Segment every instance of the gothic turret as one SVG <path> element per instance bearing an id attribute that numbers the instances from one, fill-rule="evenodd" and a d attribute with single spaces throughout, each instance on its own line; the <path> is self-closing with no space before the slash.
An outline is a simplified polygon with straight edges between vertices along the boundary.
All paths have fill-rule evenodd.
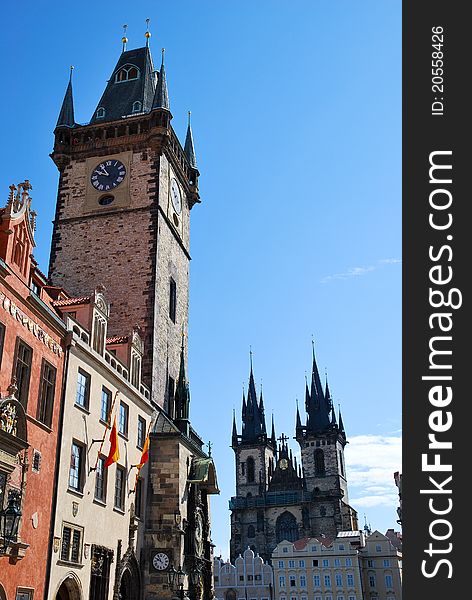
<path id="1" fill-rule="evenodd" d="M 238 437 L 237 430 L 235 412 L 233 408 L 233 419 L 232 438 L 232 446 L 233 448 L 237 446 L 238 442 Z"/>
<path id="2" fill-rule="evenodd" d="M 250 373 L 247 398 L 246 406 L 243 399 L 242 423 L 243 421 L 242 440 L 243 443 L 253 443 L 258 441 L 262 441 L 267 437 L 266 432 L 265 416 L 262 395 L 258 403 L 254 379 L 252 363 L 251 359 Z"/>
<path id="3" fill-rule="evenodd" d="M 188 124 L 185 142 L 184 149 L 187 158 L 189 163 L 192 168 L 197 169 L 197 163 L 194 145 L 190 118 L 191 114 L 189 110 L 188 115 Z"/>
<path id="4" fill-rule="evenodd" d="M 159 77 L 156 88 L 152 108 L 155 109 L 161 109 L 170 110 L 169 98 L 167 86 L 166 76 L 164 64 L 164 49 L 162 49 L 162 55 L 161 68 L 159 73 Z"/>
<path id="5" fill-rule="evenodd" d="M 72 80 L 72 73 L 73 67 L 71 67 L 69 81 L 59 115 L 57 122 L 56 127 L 67 127 L 71 128 L 75 126 L 74 109 L 73 101 Z"/>
<path id="6" fill-rule="evenodd" d="M 308 392 L 308 384 L 306 387 L 307 423 L 307 431 L 312 433 L 325 431 L 330 429 L 330 418 L 329 414 L 331 409 L 330 404 L 330 400 L 325 395 L 323 391 L 315 356 L 314 347 L 313 348 L 313 357 L 311 383 L 311 388 Z"/>
<path id="7" fill-rule="evenodd" d="M 185 368 L 184 349 L 183 338 L 182 340 L 179 374 L 177 382 L 174 400 L 175 410 L 175 421 L 181 431 L 188 435 L 189 429 L 189 409 L 190 399 L 189 386 L 186 379 Z"/>

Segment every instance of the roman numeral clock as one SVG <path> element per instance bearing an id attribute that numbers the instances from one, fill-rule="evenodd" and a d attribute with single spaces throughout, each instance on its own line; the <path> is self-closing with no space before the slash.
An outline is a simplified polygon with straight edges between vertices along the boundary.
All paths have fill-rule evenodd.
<path id="1" fill-rule="evenodd" d="M 84 208 L 86 212 L 99 210 L 104 207 L 115 208 L 126 208 L 129 204 L 129 186 L 130 158 L 129 153 L 121 153 L 116 155 L 105 157 L 99 163 L 96 157 L 86 159 L 86 176 L 87 180 L 85 204 Z"/>

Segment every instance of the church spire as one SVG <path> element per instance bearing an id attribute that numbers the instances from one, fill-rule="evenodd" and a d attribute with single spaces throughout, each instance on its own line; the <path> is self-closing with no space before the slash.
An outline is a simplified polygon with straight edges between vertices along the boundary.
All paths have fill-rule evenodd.
<path id="1" fill-rule="evenodd" d="M 307 421 L 307 431 L 314 432 L 320 432 L 329 430 L 331 425 L 330 414 L 330 398 L 323 392 L 314 350 L 314 344 L 312 341 L 313 347 L 312 353 L 313 361 L 312 365 L 311 386 L 310 392 L 307 384 L 306 389 L 306 403 L 308 416 Z M 327 392 L 329 395 L 329 388 L 327 387 Z"/>
<path id="2" fill-rule="evenodd" d="M 189 164 L 192 168 L 197 169 L 197 163 L 195 151 L 191 126 L 191 113 L 192 112 L 188 111 L 188 124 L 185 142 L 184 148 L 184 152 L 188 160 Z"/>
<path id="3" fill-rule="evenodd" d="M 72 72 L 74 67 L 72 65 L 70 68 L 70 75 L 68 84 L 64 98 L 59 115 L 57 122 L 56 127 L 67 127 L 71 128 L 75 126 L 74 111 L 73 99 L 72 82 Z"/>
<path id="4" fill-rule="evenodd" d="M 297 399 L 296 412 L 296 429 L 297 431 L 301 430 L 302 427 L 300 415 L 299 410 L 298 401 Z"/>
<path id="5" fill-rule="evenodd" d="M 188 383 L 186 379 L 185 369 L 184 346 L 184 337 L 182 333 L 182 339 L 179 374 L 176 386 L 175 397 L 174 401 L 175 405 L 176 422 L 184 422 L 183 428 L 186 430 L 183 432 L 188 433 L 189 411 L 190 396 Z"/>
<path id="6" fill-rule="evenodd" d="M 272 414 L 271 433 L 271 440 L 272 444 L 275 449 L 277 448 L 277 443 L 275 430 L 274 417 L 273 412 Z"/>
<path id="7" fill-rule="evenodd" d="M 265 435 L 267 434 L 265 418 L 264 401 L 263 403 L 262 386 L 261 388 L 259 406 L 259 411 L 261 427 L 261 433 Z"/>
<path id="8" fill-rule="evenodd" d="M 233 418 L 232 437 L 232 446 L 233 448 L 237 446 L 238 444 L 238 438 L 236 422 L 235 414 L 235 410 L 233 408 Z"/>
<path id="9" fill-rule="evenodd" d="M 259 401 L 257 395 L 254 377 L 252 359 L 252 350 L 250 353 L 250 370 L 249 381 L 246 404 L 245 405 L 243 396 L 243 421 L 242 442 L 257 443 L 267 439 L 267 433 L 265 420 L 264 401 L 263 403 L 262 391 Z"/>
<path id="10" fill-rule="evenodd" d="M 161 109 L 170 110 L 168 91 L 167 86 L 165 69 L 164 64 L 164 55 L 166 49 L 162 48 L 162 55 L 161 68 L 159 74 L 158 82 L 156 87 L 152 109 Z"/>
<path id="11" fill-rule="evenodd" d="M 339 431 L 343 436 L 345 440 L 346 438 L 346 436 L 343 422 L 340 408 L 339 411 Z"/>

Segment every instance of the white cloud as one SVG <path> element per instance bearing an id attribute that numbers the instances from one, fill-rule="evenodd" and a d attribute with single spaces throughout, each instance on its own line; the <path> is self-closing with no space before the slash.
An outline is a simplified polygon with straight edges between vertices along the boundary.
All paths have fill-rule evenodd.
<path id="1" fill-rule="evenodd" d="M 321 283 L 326 283 L 332 280 L 343 280 L 364 275 L 380 268 L 383 266 L 393 264 L 397 264 L 402 262 L 401 259 L 391 258 L 386 259 L 378 259 L 375 265 L 362 266 L 352 267 L 347 269 L 347 271 L 326 276 L 320 280 Z"/>
<path id="2" fill-rule="evenodd" d="M 398 497 L 395 495 L 388 495 L 384 495 L 366 496 L 358 498 L 354 498 L 350 499 L 350 503 L 355 507 L 369 508 L 376 507 L 385 507 L 389 508 L 394 507 L 398 504 Z"/>
<path id="3" fill-rule="evenodd" d="M 401 436 L 359 435 L 350 439 L 345 451 L 348 479 L 351 490 L 351 496 L 350 503 L 355 507 L 389 506 L 396 507 L 398 500 L 397 490 L 394 482 L 393 475 L 395 471 L 401 471 L 402 458 L 401 453 Z"/>

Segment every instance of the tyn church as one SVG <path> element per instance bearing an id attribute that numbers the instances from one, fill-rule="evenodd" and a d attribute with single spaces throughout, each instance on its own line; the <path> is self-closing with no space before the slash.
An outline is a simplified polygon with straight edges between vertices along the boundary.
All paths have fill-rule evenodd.
<path id="1" fill-rule="evenodd" d="M 298 464 L 287 442 L 289 438 L 284 435 L 277 439 L 273 418 L 270 436 L 267 432 L 262 393 L 257 397 L 251 362 L 247 399 L 243 394 L 242 411 L 242 433 L 238 434 L 235 417 L 233 421 L 232 445 L 235 455 L 236 479 L 236 496 L 230 499 L 231 521 L 231 537 L 230 548 L 232 561 L 249 546 L 265 560 L 270 560 L 273 549 L 282 540 L 294 541 L 302 538 L 323 536 L 334 538 L 339 530 L 357 530 L 357 512 L 349 505 L 344 456 L 344 449 L 347 441 L 341 414 L 336 416 L 328 383 L 322 387 L 314 352 L 310 386 L 306 382 L 305 399 L 306 423 L 304 426 L 297 406 L 295 436 L 301 450 L 301 464 Z"/>

